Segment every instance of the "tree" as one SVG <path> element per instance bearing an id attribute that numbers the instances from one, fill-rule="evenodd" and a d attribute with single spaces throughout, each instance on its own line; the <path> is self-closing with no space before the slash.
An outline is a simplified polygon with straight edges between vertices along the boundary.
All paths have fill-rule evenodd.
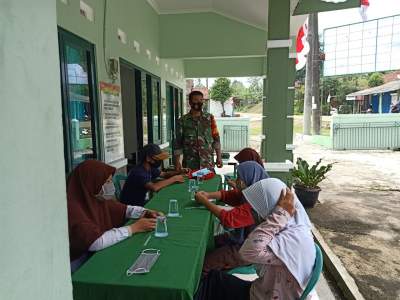
<path id="1" fill-rule="evenodd" d="M 232 89 L 230 85 L 230 80 L 227 78 L 218 78 L 214 83 L 212 87 L 211 86 L 210 95 L 211 99 L 220 102 L 223 110 L 223 116 L 225 116 L 225 112 L 224 105 L 225 101 L 229 99 L 231 97 L 232 93 Z"/>
<path id="2" fill-rule="evenodd" d="M 244 98 L 246 94 L 247 93 L 246 88 L 242 82 L 235 80 L 234 80 L 231 85 L 232 92 L 232 96 L 242 98 Z"/>
<path id="3" fill-rule="evenodd" d="M 382 85 L 384 83 L 384 79 L 382 74 L 380 73 L 374 73 L 370 75 L 368 79 L 368 86 L 370 87 L 374 87 Z"/>
<path id="4" fill-rule="evenodd" d="M 249 97 L 257 101 L 255 102 L 257 103 L 262 101 L 263 93 L 263 82 L 261 77 L 251 77 L 249 78 L 248 79 L 249 86 L 248 91 Z"/>

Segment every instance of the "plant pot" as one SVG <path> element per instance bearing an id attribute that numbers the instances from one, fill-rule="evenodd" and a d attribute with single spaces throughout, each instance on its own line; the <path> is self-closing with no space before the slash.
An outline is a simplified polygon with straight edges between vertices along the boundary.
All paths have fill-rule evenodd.
<path id="1" fill-rule="evenodd" d="M 305 208 L 310 208 L 314 207 L 318 199 L 319 193 L 322 190 L 318 187 L 314 188 L 307 188 L 302 186 L 296 185 L 294 185 L 295 192 L 299 200 Z"/>

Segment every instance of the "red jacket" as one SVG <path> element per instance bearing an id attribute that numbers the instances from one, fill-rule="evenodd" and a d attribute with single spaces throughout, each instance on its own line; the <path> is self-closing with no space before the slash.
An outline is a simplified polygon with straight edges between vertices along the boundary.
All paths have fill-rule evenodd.
<path id="1" fill-rule="evenodd" d="M 221 201 L 229 205 L 235 207 L 231 210 L 223 210 L 221 213 L 219 218 L 222 225 L 226 227 L 233 228 L 241 228 L 249 226 L 256 224 L 255 223 L 252 213 L 252 209 L 251 205 L 247 202 L 243 203 L 242 196 L 242 192 L 238 190 L 234 189 L 229 191 L 221 190 Z"/>

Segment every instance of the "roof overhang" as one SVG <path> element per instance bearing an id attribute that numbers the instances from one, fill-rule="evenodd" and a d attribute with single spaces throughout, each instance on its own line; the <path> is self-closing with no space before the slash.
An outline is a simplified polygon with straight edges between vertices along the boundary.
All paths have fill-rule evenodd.
<path id="1" fill-rule="evenodd" d="M 300 0 L 295 9 L 293 15 L 300 15 L 312 13 L 317 12 L 321 12 L 339 10 L 344 9 L 355 8 L 360 6 L 360 0 L 347 0 L 343 2 L 339 2 L 330 0 L 330 2 L 326 2 L 327 0 Z"/>
<path id="2" fill-rule="evenodd" d="M 397 81 L 392 81 L 382 85 L 359 91 L 349 94 L 346 96 L 346 100 L 349 97 L 353 97 L 370 95 L 381 94 L 383 93 L 396 91 L 400 90 L 400 80 L 395 80 Z"/>

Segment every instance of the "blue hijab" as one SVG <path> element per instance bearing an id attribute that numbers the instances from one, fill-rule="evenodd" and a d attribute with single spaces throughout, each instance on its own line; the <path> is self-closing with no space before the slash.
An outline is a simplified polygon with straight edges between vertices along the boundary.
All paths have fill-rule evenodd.
<path id="1" fill-rule="evenodd" d="M 247 161 L 238 165 L 237 170 L 238 176 L 246 185 L 248 187 L 259 181 L 270 177 L 263 167 L 259 166 L 261 165 L 255 161 Z"/>

